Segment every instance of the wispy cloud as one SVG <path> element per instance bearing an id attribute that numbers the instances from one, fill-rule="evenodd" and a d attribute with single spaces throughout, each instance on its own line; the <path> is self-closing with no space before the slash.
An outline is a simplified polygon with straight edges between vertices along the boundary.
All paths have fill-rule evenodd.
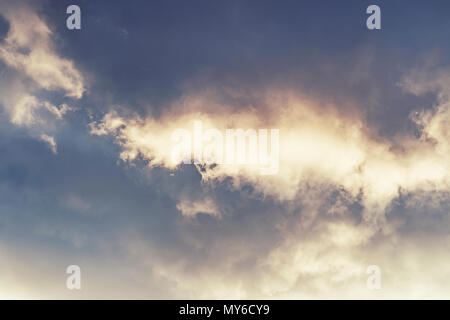
<path id="1" fill-rule="evenodd" d="M 81 99 L 85 90 L 84 78 L 74 65 L 73 61 L 60 57 L 54 48 L 52 31 L 44 20 L 36 13 L 34 8 L 25 2 L 9 2 L 1 1 L 0 6 L 0 14 L 8 23 L 8 30 L 6 36 L 0 43 L 0 60 L 9 68 L 3 72 L 3 77 L 0 81 L 1 85 L 1 94 L 0 101 L 9 116 L 12 123 L 18 126 L 29 128 L 31 135 L 41 139 L 54 130 L 55 120 L 61 119 L 66 112 L 74 110 L 66 104 L 57 107 L 47 100 L 40 98 L 42 90 L 58 93 L 60 92 L 70 98 Z"/>

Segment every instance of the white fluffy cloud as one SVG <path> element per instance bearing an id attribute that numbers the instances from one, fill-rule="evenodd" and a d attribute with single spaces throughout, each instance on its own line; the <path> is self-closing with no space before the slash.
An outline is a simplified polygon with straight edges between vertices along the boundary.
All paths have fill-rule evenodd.
<path id="1" fill-rule="evenodd" d="M 4 65 L 2 72 L 3 76 L 0 80 L 0 102 L 10 118 L 11 122 L 18 126 L 29 128 L 31 135 L 50 143 L 52 150 L 56 150 L 53 137 L 50 137 L 50 132 L 54 131 L 55 121 L 62 118 L 65 113 L 73 109 L 67 105 L 55 106 L 50 102 L 39 98 L 41 90 L 60 92 L 69 98 L 80 99 L 83 95 L 85 87 L 82 75 L 75 67 L 72 61 L 62 58 L 56 53 L 52 39 L 52 32 L 44 20 L 34 11 L 32 7 L 24 3 L 1 1 L 0 6 L 0 13 L 10 26 L 4 39 L 0 43 L 0 60 Z"/>
<path id="2" fill-rule="evenodd" d="M 52 37 L 52 33 L 47 25 L 30 7 L 18 5 L 2 4 L 0 8 L 0 12 L 9 24 L 9 30 L 7 35 L 0 45 L 0 58 L 5 64 L 32 79 L 38 87 L 48 90 L 62 90 L 68 97 L 81 98 L 85 89 L 82 76 L 79 71 L 75 68 L 72 61 L 59 57 L 53 48 Z"/>
<path id="3" fill-rule="evenodd" d="M 387 206 L 398 196 L 400 191 L 413 192 L 445 191 L 450 189 L 450 170 L 449 141 L 446 123 L 450 121 L 445 100 L 435 111 L 422 114 L 417 120 L 423 128 L 423 137 L 419 139 L 412 136 L 384 140 L 371 134 L 362 120 L 355 116 L 350 117 L 340 114 L 335 106 L 319 107 L 314 102 L 289 93 L 271 93 L 265 101 L 269 108 L 256 111 L 245 107 L 240 112 L 228 115 L 227 106 L 218 104 L 213 100 L 196 97 L 192 100 L 188 99 L 175 106 L 160 118 L 123 117 L 114 112 L 107 113 L 101 122 L 91 124 L 91 133 L 99 135 L 112 134 L 122 149 L 121 160 L 131 161 L 141 158 L 149 161 L 149 165 L 175 169 L 180 163 L 172 163 L 171 156 L 174 144 L 171 140 L 171 133 L 178 128 L 192 129 L 192 123 L 196 120 L 201 120 L 205 128 L 216 128 L 223 130 L 230 128 L 276 128 L 280 130 L 279 173 L 271 176 L 260 176 L 252 166 L 221 165 L 213 166 L 202 165 L 199 169 L 204 181 L 213 181 L 231 177 L 236 188 L 248 183 L 254 186 L 256 191 L 283 201 L 293 201 L 307 184 L 330 185 L 344 189 L 355 198 L 361 196 L 366 210 L 364 218 L 374 225 L 382 224 Z M 215 112 L 204 111 L 214 105 Z M 189 106 L 191 101 L 195 101 L 195 107 Z"/>

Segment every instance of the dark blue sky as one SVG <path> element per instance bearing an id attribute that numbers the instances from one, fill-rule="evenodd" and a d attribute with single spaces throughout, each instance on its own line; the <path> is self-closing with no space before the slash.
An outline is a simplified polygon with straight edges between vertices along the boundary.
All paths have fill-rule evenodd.
<path id="1" fill-rule="evenodd" d="M 447 37 L 450 26 L 447 12 L 450 6 L 447 1 L 420 2 L 390 1 L 345 1 L 229 1 L 218 3 L 206 1 L 131 1 L 79 1 L 83 17 L 82 30 L 73 32 L 65 28 L 65 10 L 69 1 L 49 1 L 42 10 L 55 33 L 61 54 L 74 60 L 90 81 L 86 103 L 99 110 L 109 108 L 95 98 L 108 96 L 115 103 L 123 104 L 140 112 L 159 112 L 189 89 L 209 87 L 225 87 L 244 91 L 275 84 L 336 99 L 346 99 L 350 96 L 367 109 L 367 118 L 388 134 L 403 125 L 399 122 L 419 103 L 399 93 L 395 85 L 407 69 L 422 64 L 429 58 L 430 52 L 440 57 L 435 64 L 443 63 L 450 53 Z M 365 28 L 365 10 L 369 4 L 380 4 L 382 11 L 382 31 L 370 31 Z M 365 57 L 371 60 L 367 76 L 363 79 L 355 79 L 354 73 L 358 71 L 358 63 Z M 393 112 L 400 118 L 391 117 L 387 123 L 384 115 L 386 111 Z M 376 94 L 377 100 L 367 99 Z"/>

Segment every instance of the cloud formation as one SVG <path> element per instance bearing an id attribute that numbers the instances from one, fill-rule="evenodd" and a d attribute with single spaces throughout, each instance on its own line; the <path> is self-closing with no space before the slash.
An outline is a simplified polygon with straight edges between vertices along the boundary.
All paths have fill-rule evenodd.
<path id="1" fill-rule="evenodd" d="M 436 110 L 420 114 L 414 119 L 422 129 L 422 137 L 407 136 L 395 137 L 390 140 L 376 136 L 366 128 L 364 121 L 357 116 L 350 116 L 339 113 L 337 106 L 319 106 L 317 102 L 289 92 L 263 92 L 266 108 L 255 109 L 243 107 L 230 115 L 228 106 L 215 102 L 213 96 L 196 96 L 185 99 L 159 118 L 143 118 L 136 116 L 125 117 L 112 110 L 100 122 L 91 124 L 91 133 L 98 135 L 111 134 L 122 149 L 121 160 L 132 161 L 142 158 L 152 166 L 160 166 L 173 170 L 181 164 L 172 162 L 171 154 L 174 147 L 171 135 L 177 128 L 185 128 L 197 120 L 202 120 L 205 128 L 216 128 L 223 130 L 230 128 L 276 128 L 280 130 L 280 168 L 278 174 L 271 176 L 260 176 L 254 167 L 222 164 L 210 166 L 204 163 L 197 167 L 204 181 L 219 181 L 231 177 L 236 188 L 249 184 L 258 192 L 266 196 L 274 197 L 280 201 L 294 201 L 307 184 L 329 185 L 346 190 L 354 198 L 360 197 L 366 210 L 364 217 L 368 222 L 376 225 L 383 222 L 386 208 L 402 192 L 425 192 L 449 190 L 450 174 L 449 143 L 446 125 L 448 119 L 447 102 L 443 101 Z"/>
<path id="2" fill-rule="evenodd" d="M 31 135 L 41 139 L 45 136 L 51 138 L 54 143 L 54 137 L 50 137 L 50 132 L 54 131 L 55 121 L 61 119 L 65 113 L 72 110 L 65 102 L 58 107 L 46 99 L 41 98 L 43 91 L 57 93 L 61 92 L 69 98 L 80 99 L 85 91 L 85 85 L 82 75 L 75 67 L 73 61 L 60 57 L 54 48 L 53 34 L 46 22 L 35 12 L 33 7 L 26 2 L 13 2 L 1 1 L 0 6 L 0 14 L 8 24 L 8 31 L 0 43 L 0 60 L 5 66 L 0 80 L 1 88 L 1 95 L 0 102 L 5 110 L 9 114 L 11 122 L 18 126 L 28 128 Z"/>
<path id="3" fill-rule="evenodd" d="M 5 64 L 31 78 L 38 87 L 51 91 L 56 90 L 62 90 L 67 96 L 79 99 L 85 90 L 82 76 L 79 71 L 75 68 L 72 61 L 59 57 L 53 48 L 52 37 L 52 32 L 44 21 L 28 6 L 7 4 L 3 2 L 0 8 L 1 15 L 9 22 L 9 28 L 8 33 L 0 46 L 0 58 Z"/>
<path id="4" fill-rule="evenodd" d="M 178 128 L 188 128 L 196 120 L 202 121 L 206 128 L 276 128 L 280 129 L 280 171 L 274 176 L 261 176 L 252 166 L 236 166 L 200 164 L 196 166 L 204 185 L 218 188 L 226 182 L 233 189 L 241 192 L 250 186 L 250 192 L 241 195 L 267 203 L 270 198 L 281 206 L 273 212 L 263 214 L 272 215 L 275 229 L 265 235 L 280 238 L 267 240 L 266 247 L 253 251 L 252 245 L 261 240 L 254 233 L 232 240 L 228 237 L 212 237 L 210 245 L 193 235 L 186 236 L 194 247 L 207 252 L 198 263 L 188 254 L 169 258 L 154 248 L 148 250 L 153 252 L 149 266 L 158 276 L 176 283 L 173 296 L 203 298 L 337 298 L 413 298 L 446 296 L 446 289 L 433 280 L 425 286 L 428 277 L 424 270 L 432 270 L 434 265 L 423 262 L 428 246 L 402 232 L 412 227 L 407 221 L 413 217 L 419 221 L 429 219 L 420 212 L 432 209 L 444 214 L 450 191 L 450 169 L 448 124 L 449 118 L 446 76 L 429 75 L 436 81 L 432 86 L 424 71 L 404 78 L 400 86 L 407 92 L 420 95 L 431 91 L 437 93 L 439 102 L 435 108 L 415 111 L 410 116 L 419 135 L 402 133 L 388 138 L 379 136 L 364 122 L 362 114 L 340 113 L 338 105 L 322 104 L 319 100 L 290 91 L 261 91 L 261 107 L 257 109 L 247 105 L 226 105 L 212 93 L 187 95 L 159 117 L 143 117 L 111 110 L 102 120 L 91 124 L 91 135 L 111 135 L 122 151 L 120 159 L 131 163 L 143 160 L 151 167 L 162 167 L 173 171 L 184 167 L 171 161 L 171 133 Z M 373 263 L 382 266 L 384 283 L 390 290 L 377 296 L 365 288 L 366 268 Z M 196 217 L 200 212 L 223 218 L 215 213 L 224 203 L 205 206 L 207 199 L 198 203 L 181 200 L 176 207 L 183 216 Z M 401 261 L 393 263 L 389 258 L 399 245 L 409 249 L 396 254 Z M 146 255 L 137 250 L 133 241 L 125 241 L 138 258 Z M 445 235 L 439 232 L 434 236 L 427 236 L 428 243 Z M 398 210 L 404 210 L 405 217 L 398 217 Z M 249 263 L 248 271 L 242 264 Z M 145 245 L 137 239 L 140 248 Z"/>
<path id="5" fill-rule="evenodd" d="M 0 119 L 0 149 L 8 156 L 0 158 L 0 268 L 7 271 L 0 281 L 0 296 L 10 298 L 322 298 L 449 298 L 448 269 L 450 191 L 449 186 L 449 68 L 412 70 L 410 65 L 424 65 L 418 57 L 435 45 L 445 53 L 445 34 L 439 31 L 448 25 L 447 2 L 412 4 L 405 7 L 386 3 L 383 9 L 393 13 L 385 17 L 391 31 L 379 36 L 360 28 L 363 5 L 358 1 L 327 4 L 327 12 L 315 1 L 223 3 L 219 4 L 138 1 L 139 5 L 99 0 L 84 2 L 82 9 L 95 14 L 83 16 L 83 33 L 78 37 L 51 24 L 65 13 L 65 2 L 7 1 L 0 1 L 0 13 L 10 26 L 0 42 L 0 99 L 5 117 Z M 174 129 L 194 130 L 194 121 L 201 121 L 204 129 L 279 129 L 280 152 L 278 174 L 261 176 L 259 166 L 198 163 L 194 166 L 172 161 Z M 83 290 L 76 292 L 65 289 L 65 271 L 68 264 L 81 265 Z M 375 292 L 366 289 L 367 266 L 375 264 L 382 269 L 382 290 Z M 89 91 L 80 70 L 88 70 L 93 76 Z M 71 55 L 70 59 L 59 54 L 59 40 Z M 68 117 L 73 102 L 84 111 Z M 411 23 L 388 22 L 400 14 Z M 24 136 L 12 126 L 23 128 L 35 139 Z M 340 28 L 336 28 L 336 15 L 343 18 Z M 162 19 L 148 19 L 149 11 Z M 67 126 L 58 131 L 62 119 Z"/>

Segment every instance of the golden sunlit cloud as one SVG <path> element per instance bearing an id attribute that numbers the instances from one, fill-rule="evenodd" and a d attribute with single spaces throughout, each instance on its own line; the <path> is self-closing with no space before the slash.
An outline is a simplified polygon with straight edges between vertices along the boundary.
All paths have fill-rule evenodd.
<path id="1" fill-rule="evenodd" d="M 148 160 L 150 166 L 161 166 L 172 170 L 181 165 L 170 160 L 174 144 L 168 143 L 174 130 L 187 127 L 195 121 L 201 120 L 205 128 L 217 128 L 221 130 L 232 128 L 278 128 L 280 133 L 279 171 L 276 175 L 260 176 L 254 166 L 245 166 L 220 164 L 209 166 L 204 163 L 200 171 L 204 181 L 222 180 L 231 176 L 235 187 L 248 183 L 254 186 L 255 190 L 267 196 L 271 196 L 281 201 L 293 201 L 305 183 L 328 184 L 344 189 L 355 197 L 361 194 L 366 211 L 364 219 L 373 224 L 382 223 L 385 209 L 401 190 L 408 192 L 422 191 L 449 190 L 450 172 L 449 143 L 445 124 L 448 118 L 444 103 L 433 115 L 425 114 L 420 119 L 424 136 L 433 137 L 433 142 L 423 138 L 408 137 L 391 141 L 372 136 L 365 128 L 362 119 L 340 115 L 336 107 L 319 107 L 312 102 L 288 92 L 267 95 L 268 110 L 243 110 L 230 116 L 223 112 L 227 107 L 210 100 L 199 102 L 200 98 L 195 97 L 196 111 L 189 107 L 189 99 L 183 101 L 182 105 L 175 105 L 160 118 L 122 117 L 112 110 L 100 122 L 91 124 L 91 133 L 98 135 L 111 134 L 122 149 L 121 160 L 131 161 L 141 158 Z M 204 112 L 207 106 L 217 112 Z M 189 111 L 183 112 L 185 105 Z"/>

